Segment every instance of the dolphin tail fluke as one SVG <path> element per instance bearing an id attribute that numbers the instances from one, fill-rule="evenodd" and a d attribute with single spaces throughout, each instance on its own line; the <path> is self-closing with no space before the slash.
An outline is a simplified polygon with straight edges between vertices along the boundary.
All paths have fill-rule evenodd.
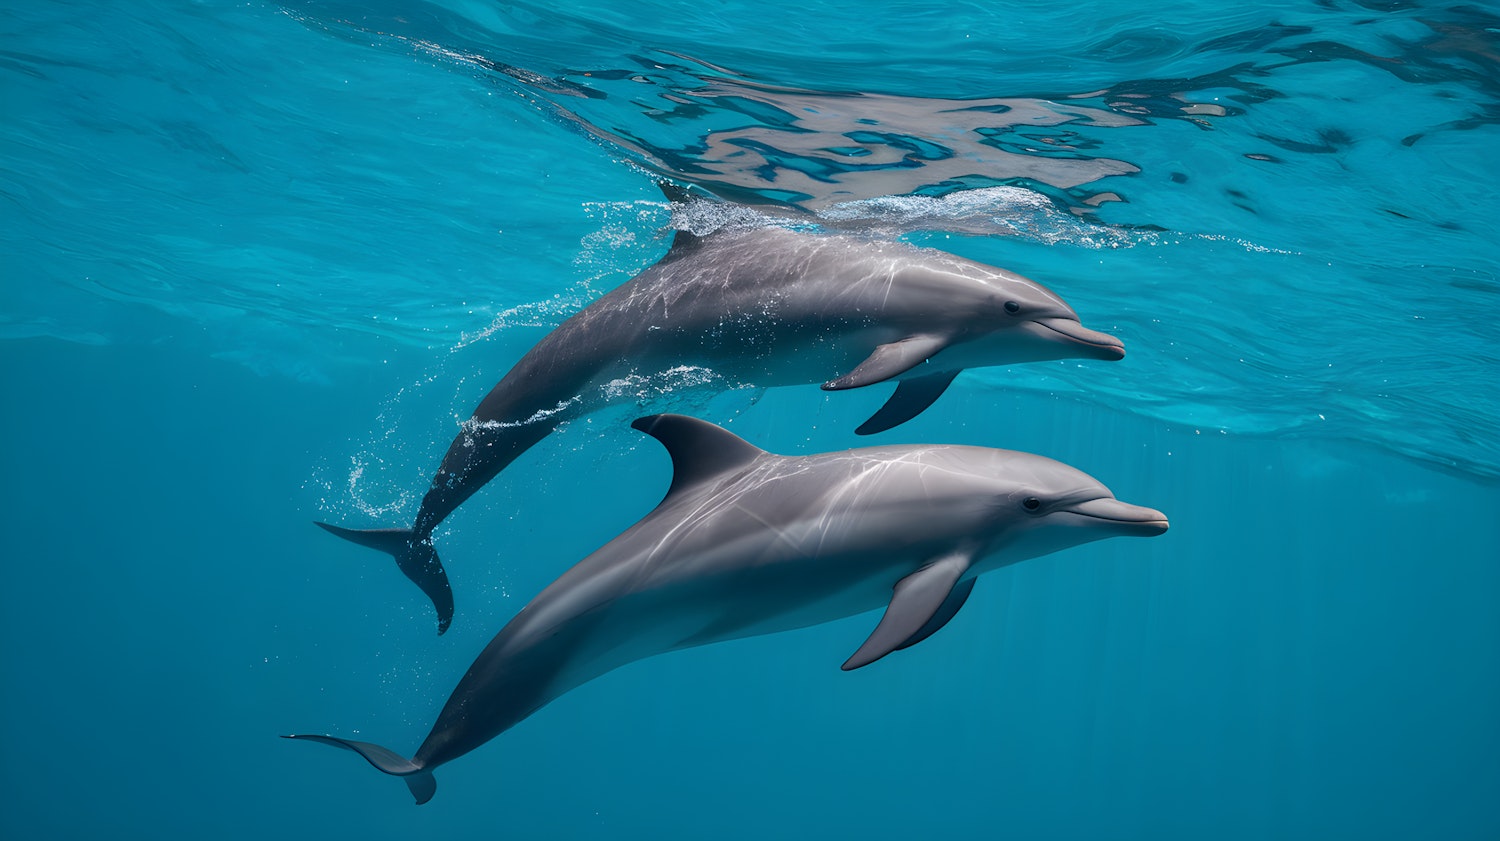
<path id="1" fill-rule="evenodd" d="M 454 602 L 448 578 L 430 538 L 417 541 L 410 529 L 349 529 L 317 521 L 318 526 L 346 540 L 384 552 L 393 556 L 403 574 L 420 588 L 431 600 L 437 613 L 439 636 L 448 629 L 454 615 Z"/>
<path id="2" fill-rule="evenodd" d="M 373 766 L 386 774 L 403 777 L 418 806 L 429 801 L 435 793 L 436 783 L 433 774 L 413 762 L 386 748 L 372 743 L 343 739 L 325 735 L 294 734 L 283 736 L 283 738 L 316 742 L 352 751 L 360 755 Z"/>

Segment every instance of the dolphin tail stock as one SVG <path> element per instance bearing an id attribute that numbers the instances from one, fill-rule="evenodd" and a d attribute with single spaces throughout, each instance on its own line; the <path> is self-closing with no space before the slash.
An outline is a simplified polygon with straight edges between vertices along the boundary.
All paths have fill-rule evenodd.
<path id="1" fill-rule="evenodd" d="M 373 766 L 386 774 L 402 777 L 419 806 L 427 802 L 435 795 L 436 783 L 433 774 L 415 763 L 380 745 L 323 735 L 303 734 L 283 735 L 287 739 L 311 741 L 353 751 L 361 756 Z"/>
<path id="2" fill-rule="evenodd" d="M 448 578 L 429 536 L 421 540 L 414 539 L 414 531 L 407 529 L 350 529 L 316 521 L 318 526 L 333 534 L 360 545 L 376 549 L 391 555 L 404 575 L 421 589 L 432 602 L 438 616 L 438 635 L 443 634 L 448 628 L 454 615 L 454 602 Z"/>

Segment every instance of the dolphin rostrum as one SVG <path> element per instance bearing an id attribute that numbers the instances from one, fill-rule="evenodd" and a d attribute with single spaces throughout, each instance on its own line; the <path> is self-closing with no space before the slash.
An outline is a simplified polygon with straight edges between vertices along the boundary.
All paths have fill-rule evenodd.
<path id="1" fill-rule="evenodd" d="M 832 392 L 898 379 L 894 395 L 856 432 L 871 435 L 905 422 L 929 406 L 964 368 L 1081 357 L 1115 361 L 1125 354 L 1119 339 L 1085 328 L 1072 308 L 1055 293 L 1020 275 L 935 250 L 907 244 L 768 228 L 720 231 L 701 238 L 683 231 L 662 260 L 566 320 L 526 353 L 480 403 L 452 442 L 423 499 L 412 529 L 352 529 L 318 523 L 333 534 L 393 554 L 402 572 L 431 597 L 442 634 L 454 614 L 452 591 L 431 539 L 434 528 L 481 487 L 560 424 L 615 401 L 639 397 L 623 384 L 636 377 L 706 369 L 727 382 L 771 386 L 818 382 Z"/>
<path id="2" fill-rule="evenodd" d="M 849 671 L 923 640 L 946 624 L 965 603 L 979 574 L 1023 560 L 1115 535 L 1154 536 L 1168 530 L 1165 514 L 1116 500 L 1097 480 L 1071 467 L 1034 454 L 966 446 L 885 446 L 798 457 L 766 453 L 714 424 L 677 414 L 640 418 L 633 426 L 659 439 L 671 456 L 674 476 L 664 500 L 639 522 L 571 568 L 534 598 L 489 643 L 463 676 L 416 755 L 410 760 L 377 745 L 321 735 L 288 735 L 353 750 L 383 772 L 403 777 L 420 805 L 435 793 L 433 769 L 483 745 L 564 693 L 619 666 L 666 651 L 816 625 L 887 605 L 873 633 L 842 666 Z"/>

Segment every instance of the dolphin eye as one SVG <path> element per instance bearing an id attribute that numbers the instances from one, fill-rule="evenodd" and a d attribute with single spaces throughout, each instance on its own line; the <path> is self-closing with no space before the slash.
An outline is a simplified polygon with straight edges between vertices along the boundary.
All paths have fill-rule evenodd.
<path id="1" fill-rule="evenodd" d="M 1019 312 L 1022 306 L 1016 301 L 1012 301 L 1008 301 L 1003 305 L 1006 312 L 1013 315 Z"/>
<path id="2" fill-rule="evenodd" d="M 1022 503 L 1023 508 L 1028 511 L 1037 511 L 1041 506 L 1041 500 L 1036 497 L 1027 497 Z"/>

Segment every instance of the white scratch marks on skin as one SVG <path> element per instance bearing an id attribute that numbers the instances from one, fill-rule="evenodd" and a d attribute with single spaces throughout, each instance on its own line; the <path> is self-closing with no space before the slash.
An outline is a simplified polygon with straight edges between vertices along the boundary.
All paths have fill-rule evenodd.
<path id="1" fill-rule="evenodd" d="M 776 541 L 781 543 L 793 551 L 799 551 L 803 544 L 790 534 L 790 530 L 782 525 L 775 523 L 760 516 L 753 510 L 737 503 L 732 506 L 736 508 L 743 514 L 759 523 L 765 531 L 773 535 Z M 821 540 L 818 548 L 821 548 Z"/>

